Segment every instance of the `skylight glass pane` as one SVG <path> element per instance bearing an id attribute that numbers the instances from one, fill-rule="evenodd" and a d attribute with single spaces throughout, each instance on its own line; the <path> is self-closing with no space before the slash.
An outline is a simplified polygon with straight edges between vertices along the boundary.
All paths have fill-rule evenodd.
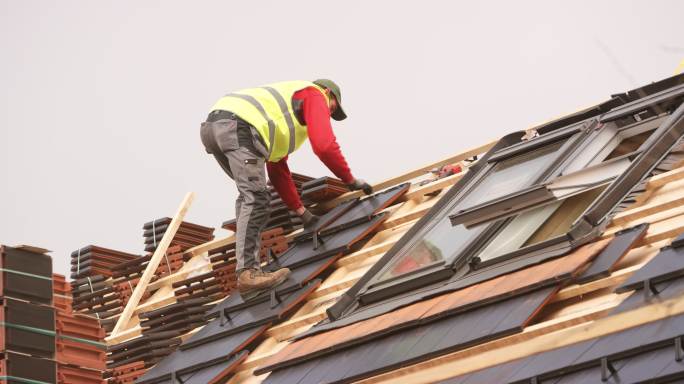
<path id="1" fill-rule="evenodd" d="M 593 188 L 564 200 L 545 205 L 520 214 L 507 225 L 478 255 L 479 261 L 486 261 L 534 244 L 562 235 L 568 232 L 572 225 L 579 217 L 599 195 L 606 186 Z"/>
<path id="2" fill-rule="evenodd" d="M 386 280 L 421 268 L 441 260 L 451 260 L 476 236 L 484 230 L 486 226 L 480 226 L 467 229 L 464 225 L 452 226 L 449 219 L 450 213 L 472 206 L 515 192 L 535 182 L 534 178 L 538 177 L 541 171 L 551 163 L 562 143 L 558 142 L 535 150 L 504 160 L 495 165 L 481 181 L 459 202 L 451 208 L 440 213 L 435 224 L 417 241 L 412 246 L 392 260 L 390 267 L 383 271 L 379 281 Z"/>

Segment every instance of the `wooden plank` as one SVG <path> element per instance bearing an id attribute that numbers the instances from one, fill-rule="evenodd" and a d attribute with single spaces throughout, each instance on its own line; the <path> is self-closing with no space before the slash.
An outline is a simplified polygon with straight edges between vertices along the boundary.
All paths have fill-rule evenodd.
<path id="1" fill-rule="evenodd" d="M 663 211 L 676 208 L 680 206 L 684 205 L 684 189 L 681 189 L 678 196 L 671 196 L 672 198 L 665 201 L 655 201 L 617 214 L 613 219 L 612 225 L 624 227 L 637 220 Z"/>
<path id="2" fill-rule="evenodd" d="M 143 294 L 146 290 L 149 283 L 172 240 L 192 202 L 195 196 L 193 192 L 189 192 L 184 198 L 153 255 L 151 259 L 148 263 L 146 269 L 135 288 L 127 304 L 117 322 L 110 336 L 112 339 L 116 337 L 128 323 Z"/>
<path id="3" fill-rule="evenodd" d="M 391 178 L 379 183 L 373 185 L 374 190 L 377 191 L 394 186 L 403 182 L 409 181 L 426 173 L 433 169 L 444 165 L 453 164 L 483 153 L 487 151 L 499 141 L 495 140 L 488 143 L 461 153 L 414 170 L 399 176 Z M 363 191 L 352 191 L 344 194 L 330 201 L 320 204 L 325 209 L 329 209 L 343 202 L 363 195 Z"/>
<path id="4" fill-rule="evenodd" d="M 617 271 L 605 278 L 597 280 L 581 285 L 574 284 L 567 287 L 558 292 L 558 294 L 553 298 L 552 302 L 557 302 L 584 295 L 602 289 L 619 285 L 628 278 L 637 270 L 641 268 L 646 263 L 640 264 Z"/>
<path id="5" fill-rule="evenodd" d="M 452 186 L 456 183 L 463 177 L 467 170 L 464 170 L 463 172 L 449 176 L 436 180 L 424 185 L 413 185 L 409 191 L 405 194 L 404 199 L 412 199 L 417 197 L 421 197 L 425 195 L 430 193 L 448 188 Z"/>
<path id="6" fill-rule="evenodd" d="M 568 327 L 566 322 L 558 325 L 562 328 L 552 333 L 544 333 L 540 334 L 539 329 L 506 338 L 458 352 L 450 354 L 360 381 L 358 383 L 395 383 L 399 381 L 415 383 L 430 383 L 447 379 L 542 352 L 548 351 L 579 342 L 591 339 L 684 313 L 684 295 L 680 295 L 672 299 L 648 305 L 576 326 Z"/>
<path id="7" fill-rule="evenodd" d="M 684 179 L 684 167 L 681 167 L 652 177 L 647 181 L 647 189 L 652 189 L 660 187 L 668 183 L 678 180 Z"/>
<path id="8" fill-rule="evenodd" d="M 396 212 L 381 226 L 381 230 L 398 227 L 400 225 L 410 222 L 415 222 L 427 213 L 442 196 L 444 194 L 441 195 L 418 204 L 411 209 L 405 211 L 403 210 Z"/>
<path id="9" fill-rule="evenodd" d="M 161 288 L 164 286 L 170 286 L 176 282 L 187 279 L 190 274 L 200 274 L 212 271 L 212 266 L 208 258 L 203 255 L 197 255 L 184 263 L 183 267 L 174 273 L 151 283 L 148 286 L 148 290 L 156 290 Z"/>
<path id="10" fill-rule="evenodd" d="M 217 249 L 233 243 L 235 242 L 235 234 L 219 239 L 215 239 L 211 241 L 194 247 L 186 250 L 183 255 L 197 256 L 215 249 Z"/>
<path id="11" fill-rule="evenodd" d="M 651 225 L 643 242 L 647 244 L 674 237 L 684 232 L 684 216 L 677 216 L 656 223 Z M 683 212 L 684 214 L 684 207 L 681 207 Z"/>
<path id="12" fill-rule="evenodd" d="M 632 209 L 640 206 L 650 201 L 652 196 L 655 194 L 661 194 L 661 191 L 666 189 L 672 184 L 681 181 L 682 174 L 678 173 L 683 171 L 682 167 L 684 162 L 678 164 L 676 168 L 672 170 L 662 174 L 654 176 L 647 180 L 646 185 L 646 190 L 642 193 L 635 197 L 635 201 L 628 209 Z"/>
<path id="13" fill-rule="evenodd" d="M 649 242 L 661 240 L 662 238 L 657 240 L 653 240 L 652 236 L 660 231 L 657 226 L 658 225 L 663 222 L 670 221 L 684 220 L 684 206 L 678 206 L 678 207 L 658 212 L 651 215 L 642 217 L 638 219 L 631 221 L 622 226 L 614 226 L 607 229 L 603 234 L 603 236 L 611 235 L 620 230 L 644 223 L 650 223 L 650 225 L 647 236 L 644 242 Z"/>

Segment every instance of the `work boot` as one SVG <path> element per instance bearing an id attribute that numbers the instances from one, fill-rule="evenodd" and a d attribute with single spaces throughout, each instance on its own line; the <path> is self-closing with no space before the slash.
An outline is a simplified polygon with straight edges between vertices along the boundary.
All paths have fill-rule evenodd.
<path id="1" fill-rule="evenodd" d="M 290 273 L 289 268 L 282 268 L 274 272 L 265 272 L 255 269 L 246 269 L 240 272 L 237 279 L 239 293 L 243 298 L 245 300 L 256 296 L 260 293 L 281 284 L 286 280 Z"/>

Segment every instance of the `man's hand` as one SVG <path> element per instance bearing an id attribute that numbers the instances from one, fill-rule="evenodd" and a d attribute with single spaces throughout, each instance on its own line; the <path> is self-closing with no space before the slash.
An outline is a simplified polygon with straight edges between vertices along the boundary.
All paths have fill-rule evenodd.
<path id="1" fill-rule="evenodd" d="M 315 229 L 316 225 L 318 224 L 319 218 L 318 216 L 313 214 L 307 209 L 305 209 L 303 213 L 299 216 L 302 220 L 304 228 L 308 230 L 312 230 Z"/>
<path id="2" fill-rule="evenodd" d="M 358 190 L 363 190 L 363 192 L 367 195 L 373 194 L 373 190 L 372 186 L 362 179 L 356 178 L 352 183 L 348 184 L 347 185 L 349 189 L 353 191 Z"/>

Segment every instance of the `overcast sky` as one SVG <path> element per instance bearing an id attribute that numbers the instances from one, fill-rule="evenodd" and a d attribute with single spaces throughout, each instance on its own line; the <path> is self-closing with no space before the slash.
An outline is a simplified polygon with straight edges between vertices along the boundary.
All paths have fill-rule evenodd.
<path id="1" fill-rule="evenodd" d="M 684 56 L 684 1 L 571 1 L 563 2 L 409 1 L 68 1 L 0 0 L 0 181 L 0 244 L 33 244 L 53 250 L 55 272 L 68 273 L 69 252 L 85 245 L 94 244 L 135 253 L 143 253 L 142 224 L 154 218 L 173 215 L 186 191 L 198 193 L 186 220 L 215 227 L 234 216 L 235 187 L 200 144 L 198 129 L 213 102 L 226 92 L 276 81 L 328 77 L 340 83 L 348 119 L 334 124 L 335 133 L 354 175 L 372 183 L 420 167 L 514 131 L 600 101 L 613 94 L 672 75 Z M 289 161 L 292 171 L 317 177 L 330 175 L 305 144 Z"/>

